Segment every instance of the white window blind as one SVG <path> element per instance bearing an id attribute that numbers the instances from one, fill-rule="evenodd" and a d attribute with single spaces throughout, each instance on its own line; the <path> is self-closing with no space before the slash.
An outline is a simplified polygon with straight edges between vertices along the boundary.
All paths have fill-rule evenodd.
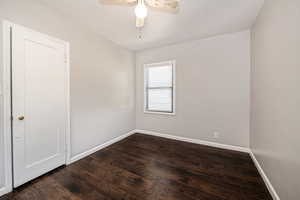
<path id="1" fill-rule="evenodd" d="M 145 110 L 151 112 L 155 112 L 174 113 L 174 62 L 165 62 L 163 63 L 146 65 L 145 70 L 145 99 L 146 97 L 145 106 Z"/>

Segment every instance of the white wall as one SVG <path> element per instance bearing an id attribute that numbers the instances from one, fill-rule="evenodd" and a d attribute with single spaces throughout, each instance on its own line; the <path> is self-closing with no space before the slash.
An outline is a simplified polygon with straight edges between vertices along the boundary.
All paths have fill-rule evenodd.
<path id="1" fill-rule="evenodd" d="M 299 200 L 300 196 L 300 154 L 300 125 L 299 121 L 300 111 L 300 9 L 300 0 L 265 0 L 265 4 L 252 31 L 252 70 L 251 116 L 251 125 L 250 144 L 251 148 L 269 179 L 282 200 Z"/>
<path id="2" fill-rule="evenodd" d="M 13 22 L 70 42 L 71 54 L 71 121 L 72 143 L 72 154 L 73 156 L 105 142 L 122 134 L 129 132 L 135 128 L 135 112 L 134 75 L 135 57 L 133 53 L 119 47 L 109 41 L 98 37 L 76 22 L 74 22 L 61 14 L 44 6 L 37 1 L 33 0 L 0 0 L 0 20 L 6 19 Z M 3 184 L 3 144 L 1 142 L 0 154 L 0 189 Z M 2 96 L 0 97 L 0 107 L 1 119 L 3 114 Z M 2 120 L 1 121 L 0 143 L 3 137 Z M 2 59 L 0 59 L 0 76 L 2 80 Z M 0 28 L 0 42 L 2 42 L 2 28 Z M 0 54 L 2 58 L 2 46 L 1 44 Z"/>
<path id="3" fill-rule="evenodd" d="M 3 56 L 2 51 L 3 42 L 2 39 L 2 26 L 0 26 L 0 37 L 1 35 L 0 42 L 0 80 L 0 118 L 0 191 L 4 183 L 5 178 L 4 175 L 4 146 L 3 139 L 4 141 L 3 135 L 3 131 L 2 127 L 4 126 L 3 123 L 4 112 L 3 109 L 3 91 L 2 86 L 3 78 L 2 74 L 3 70 L 2 65 Z"/>
<path id="4" fill-rule="evenodd" d="M 191 138 L 204 140 L 245 147 L 249 147 L 249 135 L 250 77 L 250 31 L 245 31 L 239 33 L 229 34 L 191 42 L 138 52 L 136 56 L 136 127 L 139 129 L 149 130 Z M 174 59 L 177 61 L 176 72 L 176 116 L 169 116 L 143 113 L 143 64 L 164 61 Z M 217 139 L 212 138 L 214 130 L 220 132 L 220 137 Z"/>

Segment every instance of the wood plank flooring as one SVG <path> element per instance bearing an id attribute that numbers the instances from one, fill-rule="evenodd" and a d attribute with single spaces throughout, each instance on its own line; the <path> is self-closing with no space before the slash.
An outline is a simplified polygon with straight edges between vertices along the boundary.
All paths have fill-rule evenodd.
<path id="1" fill-rule="evenodd" d="M 13 192 L 0 198 L 0 200 L 121 200 L 270 200 L 272 199 L 263 181 L 248 154 L 166 139 L 162 138 L 139 134 L 134 134 L 124 140 L 66 167 L 59 168 L 41 177 L 18 188 Z"/>

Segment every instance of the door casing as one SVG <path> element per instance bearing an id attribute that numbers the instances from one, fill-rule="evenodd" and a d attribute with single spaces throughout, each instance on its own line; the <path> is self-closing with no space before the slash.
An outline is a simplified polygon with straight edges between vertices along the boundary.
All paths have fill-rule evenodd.
<path id="1" fill-rule="evenodd" d="M 12 28 L 18 26 L 29 30 L 34 31 L 34 30 L 12 23 L 7 20 L 2 21 L 3 35 L 3 81 L 2 86 L 0 94 L 2 93 L 3 97 L 3 102 L 4 110 L 3 117 L 4 149 L 4 162 L 5 180 L 4 187 L 1 191 L 0 196 L 13 190 L 13 180 L 12 145 L 12 132 L 11 125 L 12 127 L 11 104 L 11 42 L 11 32 Z M 64 45 L 65 47 L 65 60 L 66 58 L 65 66 L 67 71 L 66 84 L 67 88 L 66 101 L 67 108 L 66 141 L 66 159 L 65 163 L 66 165 L 70 164 L 71 158 L 71 139 L 70 124 L 71 126 L 70 117 L 70 56 L 69 43 L 65 41 L 40 33 L 45 37 L 55 41 Z"/>

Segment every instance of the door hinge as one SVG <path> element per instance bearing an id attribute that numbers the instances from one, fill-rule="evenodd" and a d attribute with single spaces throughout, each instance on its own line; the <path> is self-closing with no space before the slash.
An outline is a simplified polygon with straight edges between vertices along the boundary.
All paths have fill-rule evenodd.
<path id="1" fill-rule="evenodd" d="M 13 121 L 13 116 L 10 117 L 11 121 Z"/>

